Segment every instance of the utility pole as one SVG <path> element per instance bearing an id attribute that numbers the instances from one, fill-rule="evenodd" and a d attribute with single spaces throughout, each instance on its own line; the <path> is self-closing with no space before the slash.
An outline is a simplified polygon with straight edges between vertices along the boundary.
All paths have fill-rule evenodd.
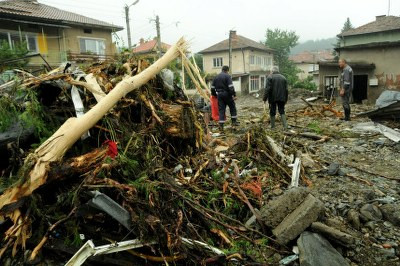
<path id="1" fill-rule="evenodd" d="M 125 5 L 124 9 L 125 9 L 126 26 L 127 28 L 128 45 L 128 48 L 129 50 L 132 46 L 131 35 L 130 23 L 129 12 L 129 8 L 134 5 L 136 5 L 139 1 L 140 0 L 136 0 L 135 2 L 128 6 L 129 5 Z"/>
<path id="2" fill-rule="evenodd" d="M 233 32 L 234 31 L 230 30 L 229 35 L 229 73 L 232 74 L 232 36 Z"/>
<path id="3" fill-rule="evenodd" d="M 156 22 L 157 38 L 157 45 L 158 57 L 161 58 L 162 52 L 161 36 L 160 29 L 160 22 L 158 14 L 156 17 Z"/>

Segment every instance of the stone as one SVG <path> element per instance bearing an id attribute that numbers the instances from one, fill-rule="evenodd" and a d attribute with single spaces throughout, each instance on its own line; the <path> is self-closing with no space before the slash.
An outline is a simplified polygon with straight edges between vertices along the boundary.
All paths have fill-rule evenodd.
<path id="1" fill-rule="evenodd" d="M 376 206 L 372 204 L 365 204 L 360 210 L 360 217 L 364 222 L 373 221 L 377 221 L 382 220 L 383 217 L 381 212 L 379 208 Z"/>
<path id="2" fill-rule="evenodd" d="M 382 206 L 381 205 L 380 209 L 383 215 L 384 219 L 396 226 L 400 226 L 400 204 L 386 204 Z"/>
<path id="3" fill-rule="evenodd" d="M 299 249 L 300 254 L 299 255 L 300 266 L 349 266 L 349 264 L 343 257 L 325 238 L 318 234 L 305 231 L 301 235 L 297 242 Z"/>
<path id="4" fill-rule="evenodd" d="M 304 200 L 309 193 L 309 189 L 299 187 L 290 189 L 280 196 L 270 201 L 264 206 L 260 209 L 262 219 L 268 227 L 274 228 L 281 223 L 283 219 L 300 205 Z"/>
<path id="5" fill-rule="evenodd" d="M 340 165 L 337 163 L 332 163 L 329 165 L 328 172 L 327 171 L 328 175 L 335 176 L 333 175 L 338 175 L 340 169 Z"/>
<path id="6" fill-rule="evenodd" d="M 319 222 L 313 222 L 311 226 L 312 231 L 320 234 L 337 244 L 347 247 L 355 243 L 355 239 L 354 237 L 335 228 L 331 227 Z"/>
<path id="7" fill-rule="evenodd" d="M 350 210 L 349 210 L 347 214 L 347 218 L 349 222 L 352 226 L 354 229 L 359 230 L 361 226 L 359 213 L 356 210 L 352 209 Z"/>
<path id="8" fill-rule="evenodd" d="M 272 232 L 276 238 L 277 242 L 285 246 L 289 241 L 293 240 L 303 232 L 307 228 L 314 222 L 317 220 L 324 209 L 324 205 L 320 200 L 309 194 L 302 203 L 279 224 Z"/>
<path id="9" fill-rule="evenodd" d="M 354 151 L 360 153 L 365 153 L 366 152 L 366 148 L 359 146 L 357 146 L 353 148 Z"/>
<path id="10" fill-rule="evenodd" d="M 396 252 L 394 248 L 388 248 L 390 249 L 382 248 L 384 249 L 380 249 L 379 252 L 385 259 L 391 259 L 396 258 Z"/>

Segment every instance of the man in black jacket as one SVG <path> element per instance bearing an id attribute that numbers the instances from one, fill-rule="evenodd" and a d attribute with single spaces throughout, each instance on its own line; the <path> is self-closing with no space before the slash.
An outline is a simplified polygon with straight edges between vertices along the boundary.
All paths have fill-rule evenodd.
<path id="1" fill-rule="evenodd" d="M 212 83 L 211 89 L 211 93 L 213 96 L 217 96 L 218 100 L 219 118 L 219 126 L 221 133 L 224 129 L 226 106 L 230 107 L 229 108 L 233 127 L 238 125 L 237 118 L 237 111 L 235 103 L 236 93 L 230 75 L 228 74 L 229 70 L 229 66 L 223 66 L 222 72 L 215 77 Z"/>
<path id="2" fill-rule="evenodd" d="M 273 67 L 272 71 L 273 73 L 269 75 L 267 79 L 265 91 L 263 99 L 264 103 L 268 100 L 270 108 L 271 129 L 275 127 L 275 121 L 276 109 L 278 109 L 285 131 L 288 127 L 287 120 L 285 114 L 285 105 L 288 100 L 288 94 L 287 81 L 285 77 L 279 73 L 278 67 Z"/>

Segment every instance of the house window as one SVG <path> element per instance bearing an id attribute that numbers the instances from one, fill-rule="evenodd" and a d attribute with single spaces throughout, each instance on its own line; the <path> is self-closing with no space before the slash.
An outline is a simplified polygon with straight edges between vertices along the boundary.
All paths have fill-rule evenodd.
<path id="1" fill-rule="evenodd" d="M 83 53 L 91 53 L 99 55 L 105 55 L 105 41 L 101 39 L 94 39 L 84 38 L 80 38 L 80 52 Z"/>
<path id="2" fill-rule="evenodd" d="M 249 62 L 250 60 L 250 65 L 254 65 L 255 63 L 255 56 L 254 55 L 250 55 L 250 59 Z"/>
<path id="3" fill-rule="evenodd" d="M 256 59 L 257 60 L 256 63 L 259 67 L 261 64 L 261 57 L 257 56 Z"/>
<path id="4" fill-rule="evenodd" d="M 87 29 L 87 28 L 83 30 L 85 34 L 92 34 L 92 29 Z"/>
<path id="5" fill-rule="evenodd" d="M 9 32 L 0 32 L 0 43 L 7 42 L 11 49 L 15 49 L 21 42 L 25 42 L 28 50 L 31 52 L 37 52 L 38 50 L 37 39 L 37 35 L 33 33 L 29 33 Z"/>
<path id="6" fill-rule="evenodd" d="M 261 88 L 265 88 L 265 76 L 261 76 L 260 80 L 261 82 Z"/>
<path id="7" fill-rule="evenodd" d="M 250 76 L 250 92 L 252 91 L 256 91 L 260 89 L 260 79 L 258 75 L 254 75 Z"/>
<path id="8" fill-rule="evenodd" d="M 338 76 L 326 76 L 324 77 L 324 81 L 325 95 L 329 97 L 331 96 L 331 95 L 334 91 L 334 89 L 337 89 L 339 84 L 338 83 Z"/>
<path id="9" fill-rule="evenodd" d="M 213 58 L 213 67 L 215 68 L 222 67 L 223 65 L 223 58 L 221 57 L 216 57 L 218 58 Z"/>

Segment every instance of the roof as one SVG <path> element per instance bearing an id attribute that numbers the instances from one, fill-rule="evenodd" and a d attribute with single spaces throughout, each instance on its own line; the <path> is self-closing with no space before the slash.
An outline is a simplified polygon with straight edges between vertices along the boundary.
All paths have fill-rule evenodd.
<path id="1" fill-rule="evenodd" d="M 154 51 L 157 45 L 157 40 L 155 39 L 149 41 L 141 43 L 141 44 L 133 49 L 133 52 L 136 53 L 146 53 Z M 172 46 L 168 44 L 161 42 L 162 50 L 166 51 L 167 50 Z"/>
<path id="2" fill-rule="evenodd" d="M 366 62 L 350 62 L 349 60 L 348 65 L 351 66 L 354 70 L 354 68 L 363 69 L 375 69 L 375 64 Z M 319 65 L 322 66 L 335 67 L 339 69 L 338 62 L 339 61 L 335 61 L 331 60 L 333 61 L 325 61 L 319 62 Z"/>
<path id="3" fill-rule="evenodd" d="M 121 30 L 124 28 L 120 26 L 113 25 L 109 23 L 74 13 L 43 4 L 35 0 L 4 0 L 0 2 L 0 17 L 4 18 L 7 17 L 14 19 L 17 18 L 23 18 L 27 20 L 37 21 L 56 22 L 61 24 L 74 25 L 83 25 L 87 26 L 107 28 L 117 30 Z"/>
<path id="4" fill-rule="evenodd" d="M 327 50 L 322 50 L 324 51 L 309 52 L 311 51 L 305 51 L 295 55 L 292 55 L 288 58 L 292 61 L 296 63 L 316 63 L 320 61 L 322 61 L 333 60 L 334 58 L 331 51 Z"/>
<path id="5" fill-rule="evenodd" d="M 273 50 L 260 43 L 247 38 L 240 35 L 235 34 L 232 39 L 232 50 L 243 49 L 255 49 L 268 52 L 272 52 Z M 203 54 L 206 53 L 210 53 L 224 51 L 228 51 L 229 49 L 229 39 L 226 39 L 199 52 L 199 53 Z"/>
<path id="6" fill-rule="evenodd" d="M 369 23 L 351 30 L 346 31 L 338 35 L 339 36 L 350 36 L 357 35 L 374 33 L 387 31 L 398 30 L 400 29 L 400 17 L 394 16 L 377 16 L 375 21 Z"/>

